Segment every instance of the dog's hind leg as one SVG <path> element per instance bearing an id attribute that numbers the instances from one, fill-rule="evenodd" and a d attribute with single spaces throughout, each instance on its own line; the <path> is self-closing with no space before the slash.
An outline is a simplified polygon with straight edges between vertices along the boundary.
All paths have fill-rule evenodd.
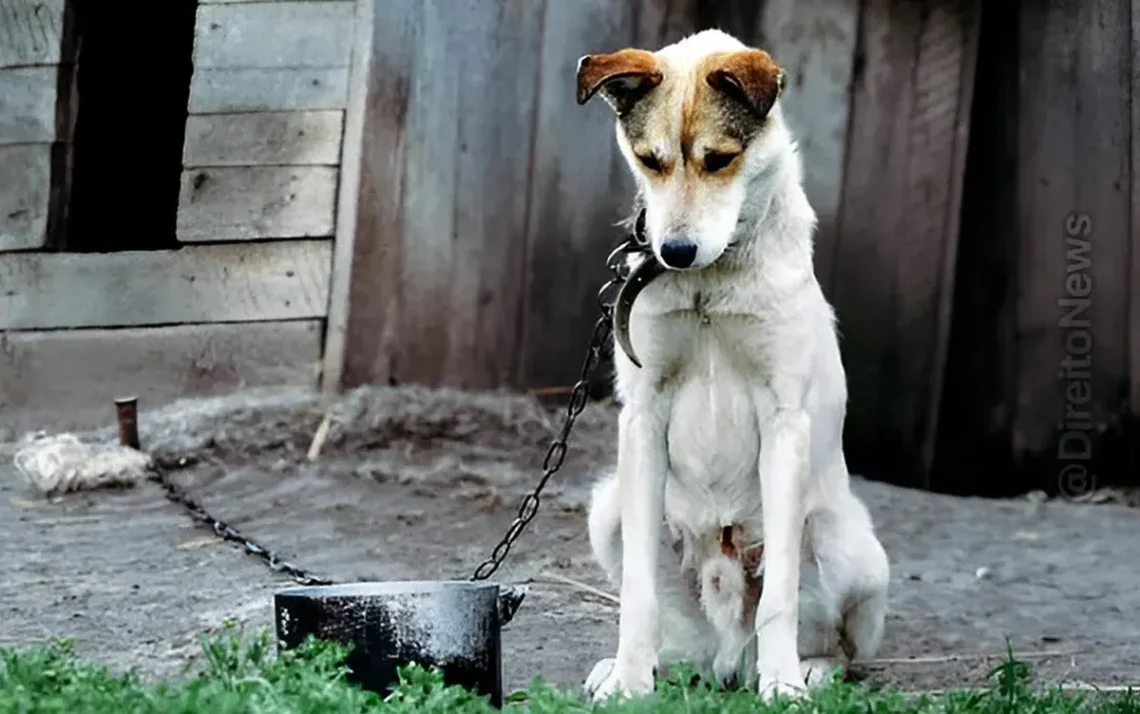
<path id="1" fill-rule="evenodd" d="M 886 611 L 889 576 L 889 563 L 886 553 L 874 532 L 872 522 L 864 505 L 855 495 L 847 493 L 809 516 L 807 524 L 808 535 L 819 574 L 819 593 L 824 611 L 834 613 L 834 637 L 828 633 L 822 637 L 823 651 L 815 652 L 803 651 L 804 658 L 838 658 L 845 661 L 873 656 L 881 642 Z"/>

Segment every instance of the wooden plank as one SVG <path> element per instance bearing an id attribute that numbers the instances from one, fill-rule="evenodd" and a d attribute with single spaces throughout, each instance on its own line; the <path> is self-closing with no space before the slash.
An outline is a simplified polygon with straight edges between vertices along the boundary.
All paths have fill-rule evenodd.
<path id="1" fill-rule="evenodd" d="M 577 108 L 572 95 L 573 75 L 577 59 L 583 54 L 612 51 L 632 45 L 655 48 L 677 37 L 669 35 L 668 12 L 656 27 L 641 27 L 640 22 L 660 4 L 657 0 L 617 3 L 601 0 L 566 3 L 553 0 L 547 4 L 539 65 L 538 95 L 532 108 L 533 156 L 529 177 L 524 274 L 528 282 L 522 316 L 522 353 L 517 363 L 516 384 L 522 388 L 569 385 L 575 381 L 597 311 L 596 292 L 608 277 L 603 264 L 606 254 L 622 239 L 622 230 L 614 225 L 629 212 L 634 193 L 634 185 L 614 140 L 614 116 L 603 101 Z"/>
<path id="2" fill-rule="evenodd" d="M 387 379 L 478 388 L 510 383 L 518 360 L 517 323 L 522 302 L 526 208 L 525 188 L 531 176 L 531 139 L 535 117 L 519 108 L 535 106 L 544 4 L 473 0 L 469 2 L 397 0 L 383 3 L 373 14 L 373 66 L 362 155 L 365 168 L 356 223 L 357 243 L 345 376 L 347 384 Z"/>
<path id="3" fill-rule="evenodd" d="M 1090 459 L 1108 459 L 1100 450 L 1101 434 L 1118 432 L 1127 397 L 1123 387 L 1128 371 L 1129 317 L 1127 313 L 1130 198 L 1127 190 L 1130 116 L 1128 92 L 1131 50 L 1127 7 L 1110 0 L 1064 0 L 1044 8 L 1026 4 L 1021 10 L 1021 100 L 1019 207 L 1018 399 L 1013 428 L 1013 452 L 1024 466 L 1035 470 L 1041 488 L 1053 489 L 1060 473 L 1073 460 L 1060 452 L 1082 441 L 1089 445 Z"/>
<path id="4" fill-rule="evenodd" d="M 976 60 L 979 4 L 974 0 L 916 3 L 905 0 L 868 0 L 861 24 L 863 55 L 854 88 L 837 248 L 832 283 L 847 370 L 851 405 L 845 430 L 853 470 L 881 474 L 895 481 L 920 486 L 927 484 L 933 459 L 941 379 L 949 335 L 960 202 L 972 96 L 971 79 Z"/>
<path id="5" fill-rule="evenodd" d="M 1079 37 L 1077 0 L 1065 0 L 1049 7 L 1027 4 L 1021 7 L 1019 33 L 1021 78 L 1019 95 L 1018 178 L 1018 273 L 1016 384 L 1016 398 L 1011 427 L 1011 449 L 1020 464 L 1034 453 L 1044 454 L 1056 421 L 1056 375 L 1064 355 L 1059 301 L 1063 299 L 1066 244 L 1065 216 L 1073 210 L 1077 128 L 1072 105 L 1077 94 L 1075 66 Z"/>
<path id="6" fill-rule="evenodd" d="M 796 139 L 803 162 L 805 191 L 819 219 L 815 242 L 815 260 L 817 276 L 830 297 L 836 242 L 836 225 L 839 216 L 849 111 L 849 97 L 858 32 L 860 0 L 767 0 L 764 4 L 763 45 L 789 74 L 789 85 L 782 102 L 786 119 Z"/>
<path id="7" fill-rule="evenodd" d="M 52 142 L 56 137 L 56 100 L 59 69 L 55 67 L 24 67 L 18 68 L 0 69 L 0 144 Z"/>
<path id="8" fill-rule="evenodd" d="M 1015 386 L 1017 274 L 1017 224 L 1016 219 L 1018 92 L 1019 80 L 1018 47 L 1008 39 L 1017 35 L 1019 8 L 1011 3 L 983 3 L 977 63 L 986 70 L 977 83 L 971 113 L 976 119 L 970 126 L 968 168 L 964 183 L 954 293 L 951 338 L 945 353 L 945 367 L 935 369 L 945 384 L 937 386 L 938 423 L 930 427 L 938 433 L 931 487 L 936 491 L 1004 497 L 1020 494 L 1038 485 L 1023 481 L 1013 463 L 1010 448 L 1010 428 Z"/>
<path id="9" fill-rule="evenodd" d="M 177 219 L 177 238 L 184 242 L 205 242 L 276 238 L 329 237 L 334 233 L 337 168 L 328 166 L 234 167 L 192 169 L 183 172 Z"/>
<path id="10" fill-rule="evenodd" d="M 1127 463 L 1138 432 L 1128 421 L 1131 324 L 1129 320 L 1130 246 L 1135 237 L 1130 232 L 1131 204 L 1129 166 L 1130 162 L 1131 76 L 1132 67 L 1130 3 L 1116 0 L 1086 0 L 1080 3 L 1081 37 L 1079 41 L 1077 93 L 1070 102 L 1078 123 L 1076 164 L 1068 169 L 1075 180 L 1075 194 L 1070 199 L 1071 212 L 1088 214 L 1093 222 L 1088 237 L 1092 245 L 1090 258 L 1092 359 L 1090 424 L 1088 430 L 1093 441 L 1092 467 L 1103 485 L 1123 476 L 1111 473 L 1115 465 Z M 1054 376 L 1053 386 L 1062 399 L 1055 413 L 1066 421 L 1071 408 L 1083 406 L 1073 401 L 1072 380 Z M 1071 294 L 1074 261 L 1067 250 L 1064 270 L 1066 291 Z M 1065 342 L 1066 354 L 1076 352 L 1072 331 L 1067 331 Z M 1056 455 L 1056 430 L 1049 454 Z M 1138 472 L 1126 480 L 1137 485 Z M 1050 469 L 1050 482 L 1056 478 Z"/>
<path id="11" fill-rule="evenodd" d="M 369 88 L 371 84 L 373 21 L 376 0 L 357 0 L 353 42 L 349 97 L 343 123 L 344 133 L 343 148 L 338 177 L 338 197 L 336 231 L 325 334 L 321 388 L 327 394 L 335 394 L 342 388 L 344 374 L 353 281 L 353 269 L 357 248 L 357 224 L 362 210 L 368 210 L 359 203 L 363 174 L 364 133 L 368 118 Z"/>
<path id="12" fill-rule="evenodd" d="M 353 75 L 365 84 L 363 106 L 353 110 L 363 112 L 360 142 L 357 211 L 344 217 L 343 222 L 352 221 L 353 249 L 347 287 L 339 288 L 333 299 L 346 300 L 342 375 L 336 388 L 394 381 L 400 376 L 399 347 L 404 324 L 400 316 L 402 267 L 405 238 L 405 167 L 409 129 L 408 116 L 414 99 L 412 93 L 418 47 L 415 38 L 418 19 L 413 3 L 406 1 L 368 0 L 358 21 L 368 36 L 362 47 L 366 69 Z M 346 135 L 345 162 L 355 149 Z M 345 258 L 341 255 L 337 270 L 343 271 Z M 334 353 L 325 362 L 337 359 Z"/>
<path id="13" fill-rule="evenodd" d="M 693 33 L 695 28 L 699 29 L 699 8 L 704 0 L 643 0 L 624 4 L 634 12 L 630 18 L 633 30 L 632 45 L 650 49 L 663 47 L 678 41 Z"/>
<path id="14" fill-rule="evenodd" d="M 1130 395 L 1131 413 L 1135 419 L 1140 419 L 1140 0 L 1132 0 L 1130 24 L 1131 32 L 1131 77 L 1130 81 L 1131 103 L 1131 125 L 1130 129 L 1131 145 L 1130 178 L 1131 200 L 1131 247 L 1130 262 L 1131 266 L 1129 324 L 1130 350 Z M 1140 463 L 1133 461 L 1133 472 L 1140 470 Z"/>
<path id="15" fill-rule="evenodd" d="M 19 330 L 299 319 L 323 317 L 326 311 L 331 253 L 330 240 L 189 246 L 175 251 L 151 251 L 96 254 L 50 253 L 0 253 L 0 330 Z"/>
<path id="16" fill-rule="evenodd" d="M 312 67 L 318 68 L 347 67 L 350 59 L 354 3 L 350 2 L 321 2 L 299 1 L 222 5 L 201 5 L 198 10 L 193 60 L 196 68 L 289 68 Z"/>
<path id="17" fill-rule="evenodd" d="M 849 266 L 833 272 L 832 283 L 850 396 L 845 432 L 849 463 L 855 471 L 876 475 L 882 471 L 908 472 L 896 419 L 885 419 L 884 404 L 896 362 L 892 362 L 896 303 L 894 295 L 899 241 L 903 241 L 901 201 L 907 194 L 907 162 L 906 147 L 914 86 L 912 70 L 920 32 L 921 6 L 902 0 L 867 0 L 860 26 L 862 54 L 854 80 L 835 266 Z"/>
<path id="18" fill-rule="evenodd" d="M 890 393 L 888 411 L 901 416 L 897 428 L 913 423 L 907 446 L 915 451 L 918 461 L 918 483 L 928 490 L 934 453 L 941 389 L 949 338 L 959 224 L 980 23 L 980 0 L 935 3 L 924 22 L 915 65 L 916 85 L 912 104 L 908 153 L 908 193 L 904 210 L 904 236 L 896 269 L 897 288 L 895 296 L 898 331 L 895 347 L 904 353 L 896 376 L 905 386 Z"/>
<path id="19" fill-rule="evenodd" d="M 51 192 L 52 144 L 23 144 L 19 145 L 0 146 L 0 251 L 25 250 L 43 248 L 46 240 Z"/>
<path id="20" fill-rule="evenodd" d="M 237 389 L 273 387 L 312 388 L 316 385 L 320 356 L 321 320 L 189 325 L 135 328 L 0 333 L 0 440 L 48 426 L 55 430 L 101 427 L 113 422 L 112 400 L 127 394 L 138 395 L 142 409 L 151 409 L 184 397 L 224 394 Z"/>
<path id="21" fill-rule="evenodd" d="M 196 69 L 191 81 L 189 111 L 195 113 L 261 112 L 285 110 L 310 110 L 343 109 L 347 98 L 348 66 L 328 68 L 237 69 Z"/>
<path id="22" fill-rule="evenodd" d="M 186 168 L 230 166 L 295 165 L 335 165 L 339 164 L 344 112 L 332 110 L 315 112 L 279 112 L 188 116 L 182 163 Z"/>
<path id="23" fill-rule="evenodd" d="M 0 0 L 0 68 L 9 67 L 58 64 L 63 60 L 62 51 L 65 0 Z"/>

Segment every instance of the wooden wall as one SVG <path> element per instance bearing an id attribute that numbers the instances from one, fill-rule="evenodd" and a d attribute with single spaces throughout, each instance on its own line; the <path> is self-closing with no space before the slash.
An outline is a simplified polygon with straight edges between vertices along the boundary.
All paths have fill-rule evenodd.
<path id="1" fill-rule="evenodd" d="M 838 315 L 849 385 L 849 413 L 846 430 L 850 466 L 857 471 L 914 485 L 927 486 L 933 458 L 952 303 L 961 198 L 972 100 L 981 4 L 978 0 L 867 0 L 861 24 L 857 73 L 854 79 L 840 215 L 829 284 Z"/>
<path id="2" fill-rule="evenodd" d="M 855 471 L 914 485 L 925 485 L 933 462 L 942 371 L 949 331 L 962 181 L 967 147 L 981 2 L 969 0 L 767 0 L 763 2 L 711 0 L 699 8 L 702 26 L 722 26 L 750 43 L 767 48 L 790 73 L 787 115 L 801 146 L 805 170 L 805 188 L 820 220 L 815 249 L 816 272 L 825 292 L 836 307 L 850 395 L 846 432 L 849 464 Z"/>
<path id="3" fill-rule="evenodd" d="M 772 1 L 760 4 L 695 0 L 591 0 L 584 2 L 474 0 L 423 2 L 399 0 L 376 6 L 362 145 L 363 166 L 354 211 L 357 241 L 344 287 L 345 315 L 336 316 L 339 297 L 332 301 L 325 371 L 329 388 L 371 382 L 404 381 L 472 387 L 546 388 L 573 383 L 596 311 L 595 292 L 607 277 L 601 263 L 621 234 L 613 225 L 626 214 L 633 188 L 614 144 L 611 114 L 602 106 L 576 107 L 572 79 L 580 55 L 634 46 L 657 48 L 704 26 L 720 26 L 751 42 L 773 39 L 772 51 L 794 77 L 787 103 L 806 159 L 808 195 L 816 206 L 830 246 L 838 219 L 848 103 L 859 3 L 855 0 Z"/>
<path id="4" fill-rule="evenodd" d="M 987 71 L 979 86 L 964 212 L 960 264 L 969 266 L 958 281 L 935 483 L 938 488 L 1007 493 L 1039 488 L 1080 497 L 1096 486 L 1137 484 L 1140 450 L 1140 176 L 1140 3 L 1115 0 L 1065 0 L 1049 3 L 996 4 L 986 9 L 983 61 Z"/>
<path id="5" fill-rule="evenodd" d="M 112 397 L 135 393 L 149 406 L 183 396 L 215 393 L 251 386 L 317 386 L 331 274 L 338 174 L 351 59 L 355 3 L 335 0 L 315 2 L 202 2 L 198 8 L 177 226 L 178 249 L 103 253 L 46 252 L 47 192 L 47 163 L 59 105 L 52 94 L 56 82 L 32 81 L 32 73 L 54 73 L 60 56 L 34 43 L 12 45 L 7 32 L 0 34 L 0 173 L 11 169 L 4 152 L 22 152 L 44 176 L 22 169 L 18 179 L 0 178 L 0 250 L 23 248 L 36 251 L 0 253 L 0 432 L 7 437 L 29 428 L 86 426 L 110 420 Z M 47 4 L 14 2 L 42 24 Z M 37 25 L 27 34 L 38 43 L 51 33 Z M 0 17 L 7 23 L 13 0 L 0 0 Z M 59 36 L 59 21 L 45 26 Z M 43 64 L 7 70 L 9 64 Z"/>
<path id="6" fill-rule="evenodd" d="M 1085 465 L 1110 481 L 1140 464 L 1140 287 L 1137 76 L 1138 0 L 983 3 L 978 0 L 356 0 L 200 0 L 176 226 L 179 250 L 85 254 L 57 253 L 68 188 L 67 148 L 75 109 L 69 13 L 62 0 L 0 0 L 0 78 L 0 431 L 108 419 L 110 397 L 130 391 L 150 402 L 253 385 L 317 385 L 333 390 L 362 383 L 409 382 L 477 388 L 545 388 L 573 383 L 596 310 L 595 295 L 633 189 L 613 141 L 612 117 L 603 105 L 576 106 L 572 78 L 580 55 L 631 46 L 658 47 L 702 27 L 720 27 L 771 51 L 791 76 L 785 107 L 804 156 L 806 189 L 821 221 L 816 247 L 816 272 L 837 310 L 851 397 L 846 438 L 852 470 L 901 483 L 952 491 L 1056 490 L 1065 461 L 1056 455 L 1072 411 L 1087 405 L 1088 419 L 1066 428 L 1089 436 L 1095 457 Z M 1064 324 L 1059 302 L 1088 283 L 1089 324 Z M 1078 348 L 1091 354 L 1087 379 L 1062 369 Z"/>
<path id="7" fill-rule="evenodd" d="M 343 319 L 330 321 L 330 353 L 343 370 L 335 385 L 396 381 L 479 388 L 565 385 L 574 381 L 596 312 L 595 293 L 605 279 L 604 258 L 621 235 L 614 225 L 628 207 L 632 188 L 613 141 L 612 117 L 603 106 L 577 107 L 573 92 L 576 63 L 581 54 L 636 45 L 655 47 L 676 39 L 691 28 L 691 4 L 658 0 L 387 0 L 374 3 L 369 20 L 372 48 L 362 112 L 361 163 L 354 217 L 342 216 L 354 227 L 355 244 L 343 263 L 352 266 L 344 289 L 348 307 Z"/>
<path id="8" fill-rule="evenodd" d="M 0 21 L 4 24 L 0 37 L 0 251 L 31 250 L 44 248 L 57 227 L 52 221 L 54 208 L 65 199 L 60 162 L 70 137 L 71 121 L 69 94 L 73 75 L 64 0 L 0 0 Z"/>
<path id="9" fill-rule="evenodd" d="M 851 90 L 855 77 L 862 3 L 858 0 L 698 0 L 694 11 L 698 28 L 719 28 L 734 34 L 749 44 L 766 49 L 788 71 L 789 85 L 783 100 L 785 115 L 797 141 L 803 163 L 805 191 L 819 219 L 815 259 L 817 273 L 826 293 L 830 296 L 841 205 L 845 158 L 851 109 Z"/>

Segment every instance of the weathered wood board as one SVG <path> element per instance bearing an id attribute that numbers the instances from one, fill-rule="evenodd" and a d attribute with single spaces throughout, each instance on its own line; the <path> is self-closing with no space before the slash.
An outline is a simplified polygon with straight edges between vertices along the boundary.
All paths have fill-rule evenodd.
<path id="1" fill-rule="evenodd" d="M 0 251 L 37 249 L 43 247 L 46 240 L 50 200 L 51 181 L 52 145 L 47 143 L 0 146 Z"/>
<path id="2" fill-rule="evenodd" d="M 231 166 L 296 165 L 338 165 L 340 158 L 343 112 L 333 110 L 309 112 L 276 112 L 231 114 L 191 115 L 187 119 L 183 158 L 185 168 Z"/>
<path id="3" fill-rule="evenodd" d="M 193 60 L 196 68 L 316 68 L 347 67 L 350 60 L 354 2 L 299 1 L 242 4 L 202 5 L 198 9 Z"/>
<path id="4" fill-rule="evenodd" d="M 949 327 L 960 198 L 976 56 L 979 0 L 943 2 L 900 0 L 867 0 L 860 28 L 864 60 L 855 77 L 838 234 L 831 282 L 847 368 L 851 404 L 845 429 L 852 469 L 919 486 L 928 479 L 942 362 Z"/>
<path id="5" fill-rule="evenodd" d="M 0 333 L 0 441 L 47 425 L 54 429 L 81 429 L 113 424 L 113 399 L 126 395 L 138 396 L 143 410 L 160 406 L 180 398 L 220 394 L 243 388 L 279 387 L 312 388 L 316 386 L 320 356 L 321 320 L 187 325 L 138 328 L 69 330 Z"/>
<path id="6" fill-rule="evenodd" d="M 205 242 L 270 238 L 326 237 L 334 235 L 337 171 L 336 166 L 263 166 L 259 167 L 227 167 L 194 169 L 183 172 L 177 220 L 177 237 L 182 242 Z"/>
<path id="7" fill-rule="evenodd" d="M 194 55 L 195 72 L 191 84 L 189 107 L 190 113 L 343 109 L 346 102 L 355 3 L 342 0 L 292 1 L 290 2 L 231 3 L 203 4 L 198 8 Z"/>
<path id="8" fill-rule="evenodd" d="M 656 0 L 615 3 L 608 0 L 589 0 L 575 3 L 549 2 L 546 6 L 542 35 L 531 122 L 532 142 L 524 242 L 526 260 L 522 269 L 528 280 L 522 306 L 522 328 L 514 384 L 524 388 L 569 385 L 577 379 L 581 358 L 597 313 L 596 292 L 606 279 L 605 256 L 622 239 L 622 229 L 615 225 L 631 209 L 634 185 L 614 139 L 614 117 L 606 103 L 595 100 L 582 108 L 575 103 L 573 88 L 577 59 L 585 53 L 607 52 L 630 46 L 657 48 L 677 39 L 683 30 L 670 23 L 671 14 Z M 518 82 L 531 81 L 525 74 Z"/>
<path id="9" fill-rule="evenodd" d="M 1137 138 L 1129 134 L 1133 64 L 1130 7 L 1114 0 L 1066 0 L 1040 5 L 1029 3 L 1020 5 L 1020 64 L 1018 148 L 1017 389 L 1012 429 L 1013 452 L 1020 465 L 1036 470 L 1042 484 L 1054 485 L 1065 467 L 1097 468 L 1094 459 L 1109 457 L 1101 438 L 1118 435 L 1128 410 L 1129 336 L 1136 329 L 1137 317 L 1129 314 L 1130 254 L 1137 246 L 1135 227 L 1131 225 L 1130 146 Z M 1087 444 L 1088 458 L 1065 458 L 1061 452 L 1083 452 Z M 1117 465 L 1102 461 L 1101 478 Z"/>
<path id="10" fill-rule="evenodd" d="M 329 240 L 190 246 L 174 251 L 154 251 L 95 254 L 41 253 L 0 253 L 0 330 L 22 330 L 320 318 L 326 314 L 332 244 Z"/>
<path id="11" fill-rule="evenodd" d="M 349 94 L 343 120 L 343 147 L 338 172 L 336 229 L 324 343 L 322 347 L 322 373 L 321 388 L 325 393 L 334 394 L 341 390 L 343 383 L 355 260 L 358 246 L 357 221 L 361 208 L 360 204 L 363 161 L 364 134 L 368 113 L 369 90 L 372 64 L 373 19 L 376 3 L 385 0 L 357 0 L 353 28 L 353 47 Z"/>
<path id="12" fill-rule="evenodd" d="M 816 272 L 826 294 L 830 295 L 842 189 L 850 99 L 850 89 L 853 77 L 861 2 L 857 0 L 699 0 L 697 18 L 702 27 L 716 27 L 734 34 L 744 42 L 765 49 L 787 71 L 789 82 L 781 102 L 786 120 L 797 142 L 802 159 L 805 191 L 819 219 L 815 245 Z"/>
<path id="13" fill-rule="evenodd" d="M 189 108 L 190 113 L 259 112 L 286 110 L 308 110 L 343 109 L 347 99 L 348 70 L 348 66 L 327 68 L 254 68 L 196 69 L 191 82 Z"/>
<path id="14" fill-rule="evenodd" d="M 1131 222 L 1130 233 L 1132 237 L 1130 277 L 1129 339 L 1130 345 L 1130 390 L 1131 412 L 1135 419 L 1140 420 L 1140 241 L 1137 237 L 1140 233 L 1140 0 L 1131 0 L 1131 66 L 1130 71 L 1131 115 L 1130 133 L 1131 141 Z M 1140 473 L 1140 456 L 1133 465 L 1133 470 Z"/>
<path id="15" fill-rule="evenodd" d="M 840 207 L 852 78 L 861 2 L 857 0 L 769 0 L 764 4 L 764 46 L 788 73 L 789 85 L 782 101 L 786 118 L 797 141 L 804 168 L 804 188 L 819 220 L 815 244 L 816 273 L 829 296 Z"/>
<path id="16" fill-rule="evenodd" d="M 358 256 L 353 265 L 352 317 L 346 358 L 350 382 L 390 379 L 476 388 L 504 383 L 516 367 L 518 336 L 515 327 L 522 294 L 526 254 L 522 244 L 529 178 L 528 141 L 536 117 L 519 108 L 538 106 L 534 95 L 540 64 L 537 60 L 542 36 L 541 3 L 518 3 L 506 13 L 495 0 L 455 3 L 445 0 L 384 0 L 366 20 L 373 30 L 373 60 L 362 154 L 366 168 L 356 223 Z"/>
<path id="17" fill-rule="evenodd" d="M 65 0 L 0 0 L 0 68 L 10 67 L 59 64 L 62 60 L 63 22 Z"/>
<path id="18" fill-rule="evenodd" d="M 56 107 L 58 67 L 27 67 L 0 69 L 0 144 L 52 142 L 56 137 Z"/>
<path id="19" fill-rule="evenodd" d="M 351 264 L 349 283 L 338 288 L 337 299 L 346 302 L 344 320 L 330 326 L 330 341 L 343 338 L 343 348 L 330 347 L 329 355 L 343 354 L 342 386 L 391 380 L 473 388 L 569 384 L 577 377 L 580 355 L 596 315 L 596 291 L 605 279 L 604 257 L 621 236 L 615 224 L 633 198 L 633 185 L 615 147 L 612 115 L 602 102 L 582 109 L 575 104 L 573 82 L 576 61 L 583 53 L 607 51 L 637 43 L 655 47 L 678 38 L 687 27 L 659 0 L 501 3 L 496 0 L 384 0 L 363 20 L 373 34 L 362 131 L 358 200 L 353 215 L 341 215 L 355 233 L 354 256 L 337 264 Z"/>

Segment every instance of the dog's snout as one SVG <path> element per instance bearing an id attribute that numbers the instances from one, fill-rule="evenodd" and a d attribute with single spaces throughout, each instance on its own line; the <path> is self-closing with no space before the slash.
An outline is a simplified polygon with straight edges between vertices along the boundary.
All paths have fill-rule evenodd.
<path id="1" fill-rule="evenodd" d="M 698 249 L 697 245 L 692 241 L 684 238 L 667 240 L 662 245 L 660 250 L 661 260 L 667 267 L 675 269 L 685 269 L 692 265 L 696 257 Z"/>

